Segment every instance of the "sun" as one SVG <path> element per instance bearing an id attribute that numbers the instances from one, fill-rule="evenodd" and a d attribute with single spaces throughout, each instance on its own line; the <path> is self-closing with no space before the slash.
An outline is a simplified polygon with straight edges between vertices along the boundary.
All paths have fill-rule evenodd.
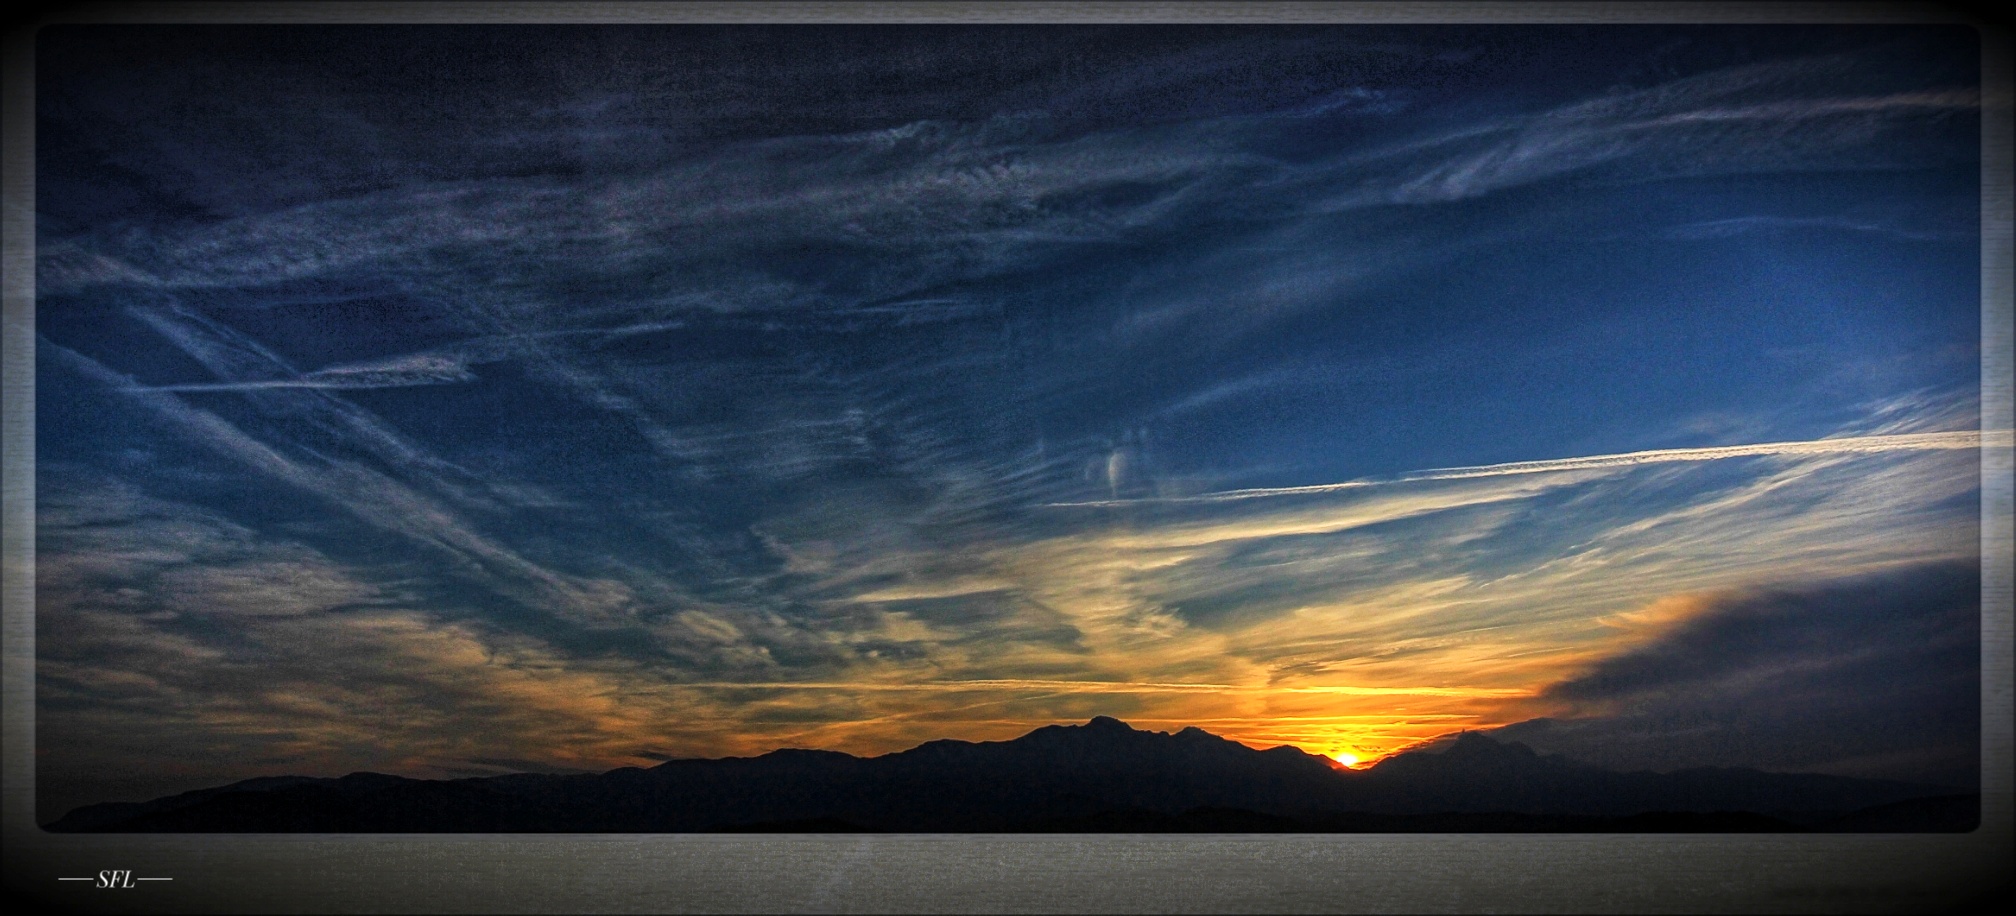
<path id="1" fill-rule="evenodd" d="M 1353 767 L 1357 765 L 1361 759 L 1358 755 L 1348 752 L 1339 751 L 1330 755 L 1333 760 L 1346 767 Z"/>

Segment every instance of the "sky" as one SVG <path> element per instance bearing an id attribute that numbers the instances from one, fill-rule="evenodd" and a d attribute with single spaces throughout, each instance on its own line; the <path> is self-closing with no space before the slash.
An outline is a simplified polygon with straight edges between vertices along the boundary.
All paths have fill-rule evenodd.
<path id="1" fill-rule="evenodd" d="M 1469 729 L 1624 769 L 1738 766 L 1973 784 L 1978 779 L 1980 448 L 2010 445 L 1980 425 L 1979 97 L 1975 33 L 1958 27 L 1226 26 L 54 27 L 38 34 L 36 214 L 36 775 L 43 814 L 265 775 L 382 771 L 420 777 L 586 771 L 805 746 L 879 755 L 936 738 L 996 740 L 1097 715 L 1366 761 Z"/>

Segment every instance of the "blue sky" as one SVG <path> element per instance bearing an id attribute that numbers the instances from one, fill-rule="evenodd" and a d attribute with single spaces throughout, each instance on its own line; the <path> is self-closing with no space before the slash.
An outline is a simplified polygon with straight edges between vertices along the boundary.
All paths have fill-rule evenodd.
<path id="1" fill-rule="evenodd" d="M 374 770 L 429 776 L 615 766 L 806 745 L 877 754 L 936 737 L 995 738 L 1096 714 L 1368 759 L 1454 730 L 1501 727 L 1592 759 L 1663 768 L 1709 763 L 1970 781 L 1975 605 L 1951 597 L 1978 573 L 1979 101 L 1973 33 L 1948 27 L 1215 27 L 60 27 L 39 37 L 37 205 L 38 738 L 44 803 L 57 807 L 269 773 Z M 1609 692 L 1602 672 L 1672 655 L 1723 660 L 1654 689 Z M 1895 639 L 1848 620 L 1917 620 L 1931 649 L 1890 659 Z M 1771 654 L 1714 649 L 1746 620 L 1789 637 Z M 1936 728 L 1871 729 L 1913 711 Z"/>

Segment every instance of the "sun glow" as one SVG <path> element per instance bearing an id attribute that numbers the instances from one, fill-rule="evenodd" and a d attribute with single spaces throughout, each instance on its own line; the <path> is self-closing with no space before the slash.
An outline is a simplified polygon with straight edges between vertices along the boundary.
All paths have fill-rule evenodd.
<path id="1" fill-rule="evenodd" d="M 1361 760 L 1359 756 L 1353 753 L 1340 751 L 1330 754 L 1331 758 L 1343 766 L 1348 768 L 1357 766 Z"/>

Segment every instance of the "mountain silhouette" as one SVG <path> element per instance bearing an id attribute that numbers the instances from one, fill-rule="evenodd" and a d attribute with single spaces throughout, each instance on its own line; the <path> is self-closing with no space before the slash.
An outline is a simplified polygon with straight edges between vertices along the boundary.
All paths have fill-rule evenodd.
<path id="1" fill-rule="evenodd" d="M 901 752 L 866 758 L 833 751 L 785 749 L 753 757 L 672 760 L 657 766 L 579 775 L 520 774 L 435 781 L 361 772 L 338 778 L 264 777 L 145 802 L 90 805 L 72 811 L 46 826 L 64 832 L 628 832 L 757 831 L 1018 832 L 1601 831 L 1885 830 L 1972 830 L 1979 804 L 1951 789 L 1886 781 L 1713 767 L 1666 773 L 1610 771 L 1469 732 L 1439 749 L 1398 754 L 1364 770 L 1349 770 L 1290 746 L 1258 751 L 1193 727 L 1170 733 L 1143 731 L 1103 715 L 1081 725 L 1044 726 L 1011 741 L 935 740 Z"/>

